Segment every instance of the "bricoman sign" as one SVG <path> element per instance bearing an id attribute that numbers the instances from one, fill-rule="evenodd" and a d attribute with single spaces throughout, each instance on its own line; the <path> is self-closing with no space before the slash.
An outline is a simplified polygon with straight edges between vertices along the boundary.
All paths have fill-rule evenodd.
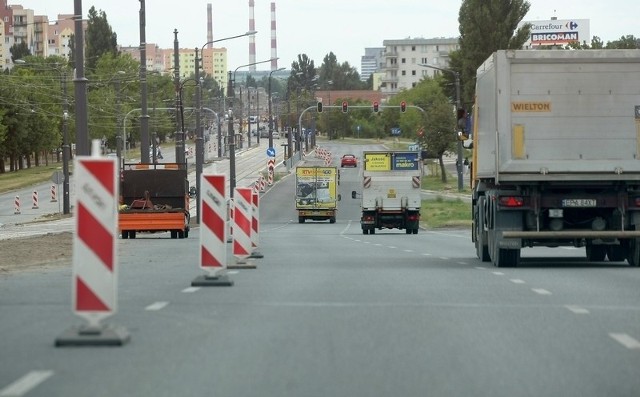
<path id="1" fill-rule="evenodd" d="M 558 20 L 536 21 L 524 21 L 520 24 L 528 23 L 531 24 L 531 33 L 530 40 L 525 44 L 525 48 L 530 46 L 551 45 L 565 45 L 574 42 L 585 43 L 590 44 L 591 41 L 589 31 L 589 20 L 585 19 L 576 19 L 574 20 Z"/>

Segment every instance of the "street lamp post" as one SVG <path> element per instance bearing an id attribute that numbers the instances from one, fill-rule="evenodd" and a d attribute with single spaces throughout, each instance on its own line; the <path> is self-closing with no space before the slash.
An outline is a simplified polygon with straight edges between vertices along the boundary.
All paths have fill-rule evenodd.
<path id="1" fill-rule="evenodd" d="M 459 109 L 461 109 L 461 102 L 460 81 L 459 72 L 454 70 L 441 68 L 426 64 L 417 64 L 420 66 L 430 68 L 441 71 L 451 73 L 455 76 L 456 102 L 456 116 L 458 113 Z M 458 186 L 458 190 L 461 191 L 463 190 L 463 169 L 462 165 L 463 151 L 463 146 L 462 141 L 458 140 L 457 143 L 457 161 L 456 165 Z"/>
<path id="2" fill-rule="evenodd" d="M 195 48 L 195 70 L 196 92 L 195 100 L 196 102 L 196 178 L 197 206 L 197 215 L 196 220 L 198 224 L 200 223 L 201 215 L 200 201 L 201 175 L 203 171 L 204 155 L 204 140 L 203 131 L 201 127 L 201 85 L 199 72 L 200 66 L 200 59 L 198 53 L 199 48 Z M 205 46 L 218 42 L 247 36 L 254 35 L 258 32 L 254 30 L 242 34 L 206 42 L 201 49 L 200 54 L 201 56 Z"/>
<path id="3" fill-rule="evenodd" d="M 269 73 L 268 84 L 268 113 L 269 125 L 268 130 L 269 148 L 273 148 L 273 125 L 272 110 L 271 85 L 272 73 L 279 71 L 284 70 L 284 68 L 278 68 L 280 69 L 273 70 Z"/>
<path id="4" fill-rule="evenodd" d="M 230 197 L 233 198 L 236 185 L 235 158 L 235 137 L 233 117 L 233 100 L 235 96 L 235 92 L 233 86 L 235 83 L 235 73 L 241 68 L 273 61 L 279 58 L 273 58 L 275 59 L 270 59 L 238 66 L 233 73 L 229 72 L 229 76 L 227 88 L 227 95 L 229 107 L 229 111 L 228 116 L 229 120 L 228 125 L 229 158 L 230 166 Z"/>

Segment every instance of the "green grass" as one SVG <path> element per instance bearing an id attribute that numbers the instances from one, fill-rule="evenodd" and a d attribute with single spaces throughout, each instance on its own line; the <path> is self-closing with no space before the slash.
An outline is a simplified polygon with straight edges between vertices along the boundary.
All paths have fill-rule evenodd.
<path id="1" fill-rule="evenodd" d="M 421 208 L 421 226 L 428 229 L 448 227 L 462 227 L 466 228 L 471 226 L 471 204 L 460 199 L 446 199 L 442 197 L 438 197 L 434 200 L 423 200 Z"/>
<path id="2" fill-rule="evenodd" d="M 458 189 L 458 183 L 457 176 L 452 175 L 448 175 L 447 182 L 442 182 L 440 175 L 427 175 L 422 178 L 421 188 L 427 190 L 440 191 L 444 193 L 452 193 L 471 194 L 471 190 L 468 184 L 468 180 L 463 186 L 463 190 L 460 192 Z"/>
<path id="3" fill-rule="evenodd" d="M 53 162 L 47 166 L 43 165 L 13 172 L 8 171 L 0 174 L 0 193 L 6 193 L 6 192 L 34 185 L 50 180 L 55 171 L 62 171 L 62 162 L 58 163 Z"/>

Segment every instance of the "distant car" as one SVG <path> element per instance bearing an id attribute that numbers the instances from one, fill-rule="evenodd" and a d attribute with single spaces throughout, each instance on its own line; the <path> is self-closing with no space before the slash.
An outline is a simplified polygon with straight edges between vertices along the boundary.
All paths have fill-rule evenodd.
<path id="1" fill-rule="evenodd" d="M 267 130 L 263 130 L 261 131 L 260 132 L 260 138 L 268 138 L 269 136 L 269 132 Z"/>
<path id="2" fill-rule="evenodd" d="M 341 161 L 341 167 L 357 167 L 357 159 L 355 155 L 351 154 L 346 154 L 342 156 Z"/>
<path id="3" fill-rule="evenodd" d="M 278 131 L 273 131 L 272 134 L 273 139 L 279 139 L 280 137 L 280 135 Z"/>

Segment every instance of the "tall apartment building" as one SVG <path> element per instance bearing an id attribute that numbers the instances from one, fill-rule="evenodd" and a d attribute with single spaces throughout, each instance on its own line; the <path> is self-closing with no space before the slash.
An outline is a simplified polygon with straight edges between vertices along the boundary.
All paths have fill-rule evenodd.
<path id="1" fill-rule="evenodd" d="M 69 60 L 70 52 L 70 45 L 71 37 L 74 33 L 75 29 L 75 22 L 72 14 L 59 14 L 56 21 L 54 21 L 48 25 L 48 55 L 54 55 L 63 57 Z M 85 32 L 87 28 L 87 21 L 83 21 Z"/>
<path id="2" fill-rule="evenodd" d="M 390 40 L 384 40 L 384 71 L 385 75 L 382 81 L 381 90 L 385 97 L 393 96 L 402 90 L 413 88 L 422 79 L 426 76 L 433 76 L 442 72 L 430 68 L 419 66 L 421 64 L 426 64 L 446 69 L 449 64 L 449 54 L 459 48 L 458 38 L 434 38 L 430 39 L 418 38 L 408 39 Z"/>
<path id="3" fill-rule="evenodd" d="M 384 55 L 385 47 L 377 47 L 373 48 L 365 48 L 365 54 L 361 58 L 361 66 L 360 81 L 367 81 L 372 74 L 382 69 L 385 65 L 384 60 L 385 60 Z"/>

